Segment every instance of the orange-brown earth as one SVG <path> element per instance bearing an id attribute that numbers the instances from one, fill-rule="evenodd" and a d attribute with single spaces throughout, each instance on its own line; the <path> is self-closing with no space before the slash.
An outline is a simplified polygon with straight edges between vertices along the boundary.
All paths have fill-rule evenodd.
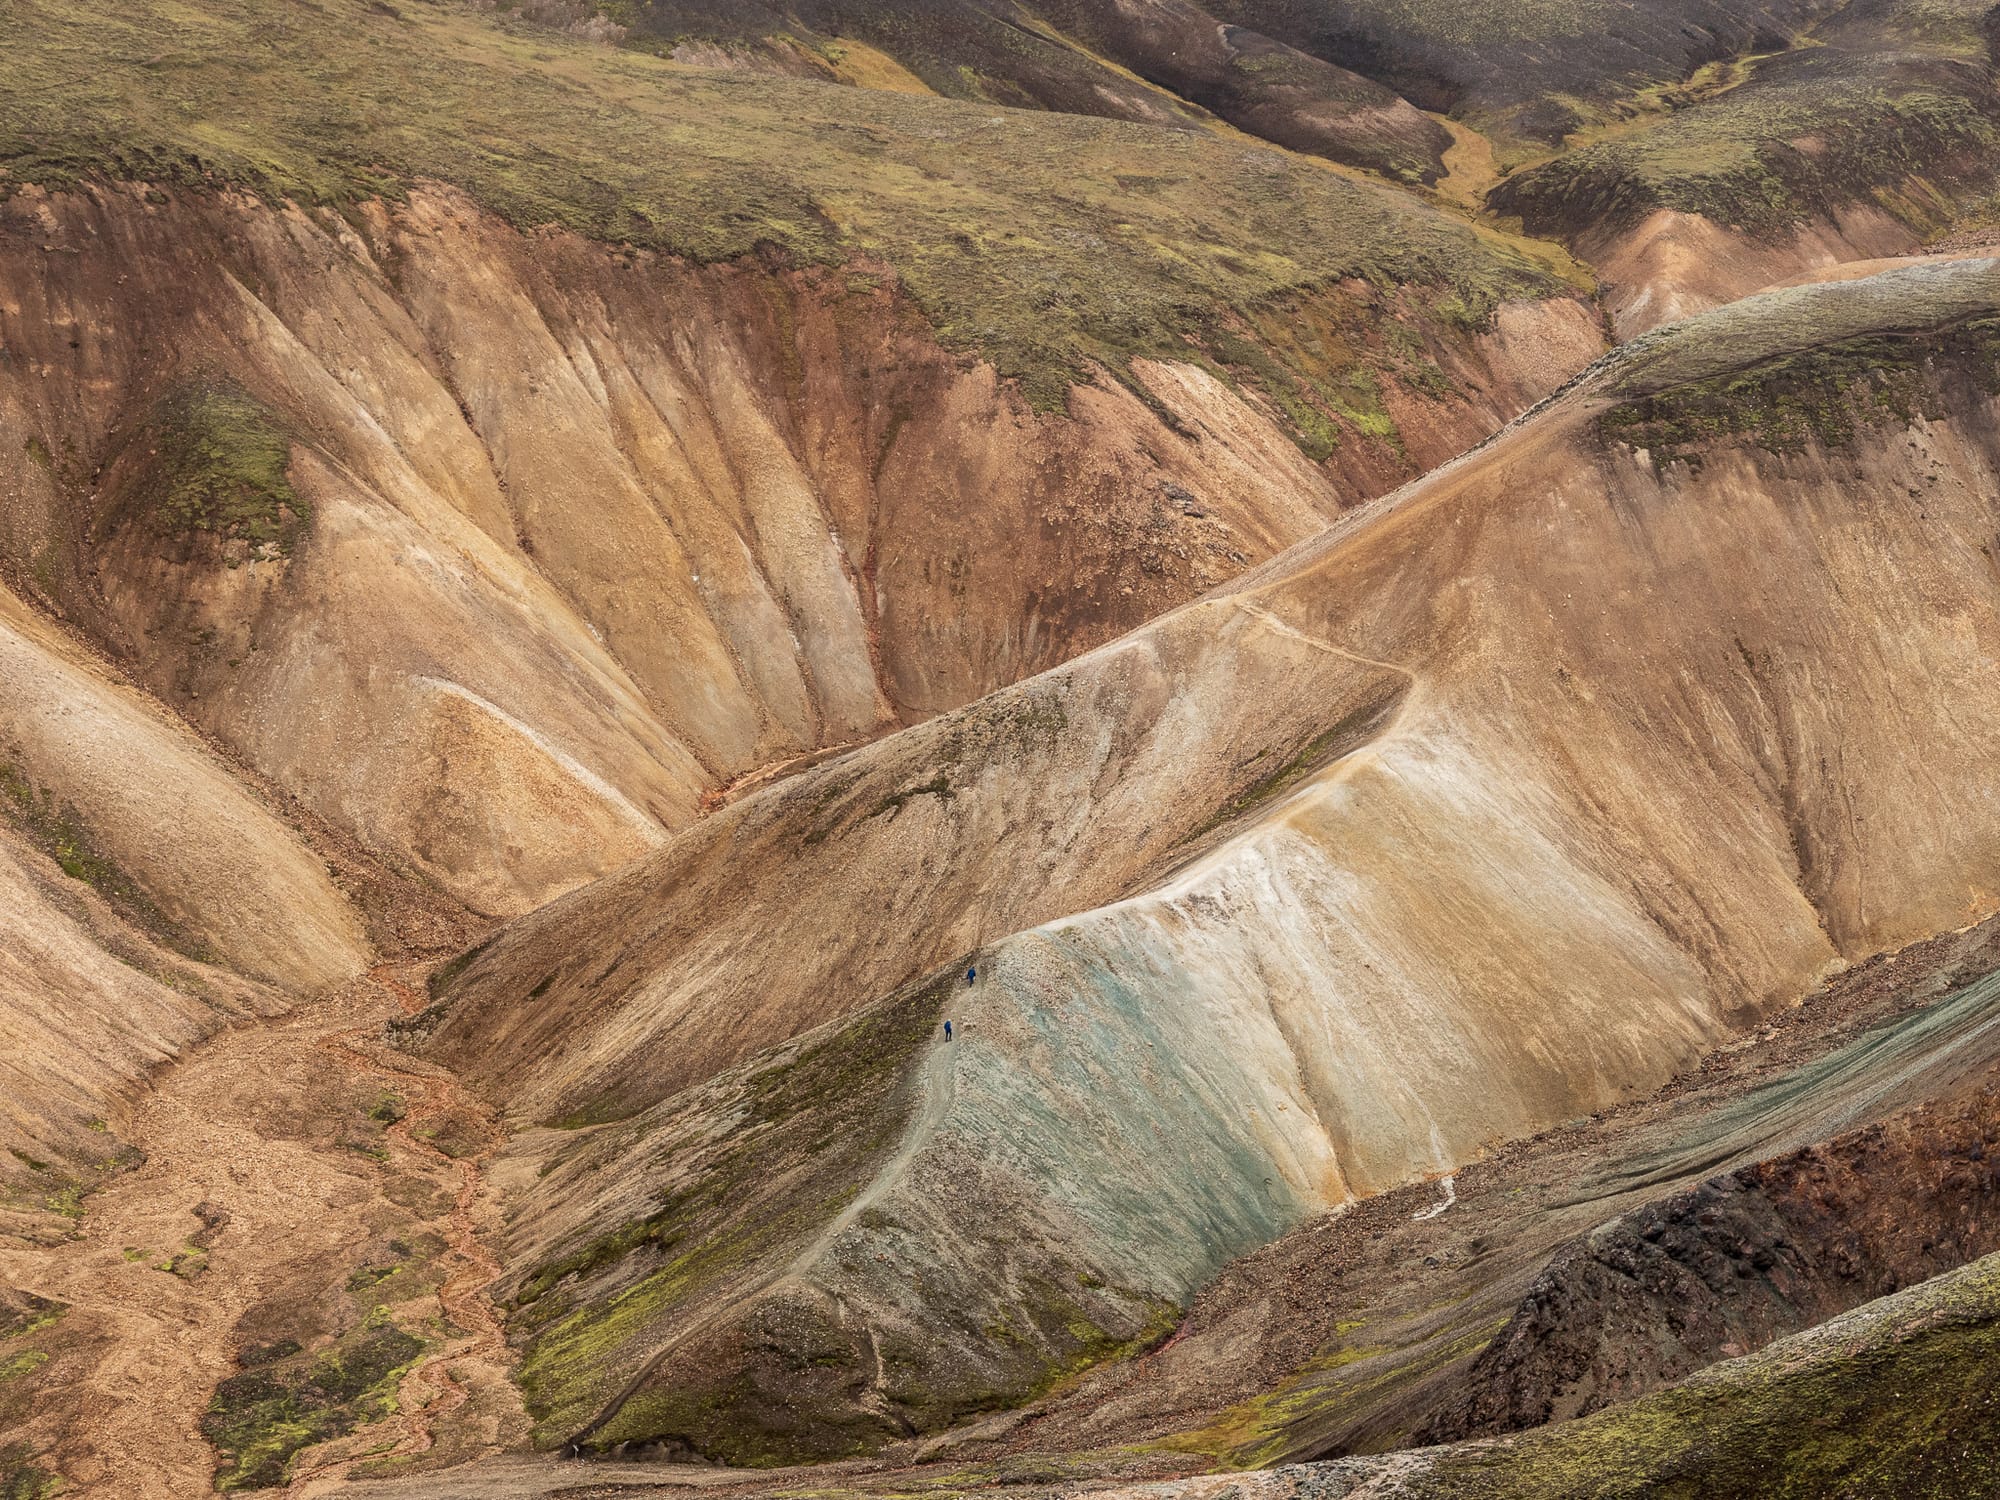
<path id="1" fill-rule="evenodd" d="M 12 356 L 0 381 L 9 562 L 25 591 L 90 633 L 141 683 L 322 818 L 486 913 L 517 913 L 647 850 L 695 816 L 702 794 L 770 763 L 865 739 L 1065 659 L 1308 534 L 1342 509 L 1472 440 L 1587 359 L 1597 335 L 1575 301 L 1507 311 L 1492 334 L 1452 338 L 1412 324 L 1458 393 L 1439 399 L 1391 394 L 1402 446 L 1356 441 L 1315 467 L 1255 403 L 1193 366 L 1141 365 L 1147 400 L 1110 380 L 1076 389 L 1067 415 L 1037 415 L 987 370 L 948 358 L 884 280 L 861 272 L 686 267 L 553 234 L 526 237 L 443 191 L 354 217 L 135 188 L 7 201 L 0 334 Z M 289 482 L 309 518 L 296 542 L 180 528 L 158 513 L 179 399 L 222 388 L 264 412 L 290 446 Z M 1325 294 L 1334 320 L 1396 316 L 1393 297 L 1357 285 Z"/>

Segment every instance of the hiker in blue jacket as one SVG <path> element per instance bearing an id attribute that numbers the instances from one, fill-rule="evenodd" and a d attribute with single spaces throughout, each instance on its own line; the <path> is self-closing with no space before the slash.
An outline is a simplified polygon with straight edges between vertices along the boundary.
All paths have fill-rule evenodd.
<path id="1" fill-rule="evenodd" d="M 952 1021 L 948 1019 L 943 1022 L 944 1030 L 944 1036 L 947 1041 L 951 1040 L 953 1033 Z"/>

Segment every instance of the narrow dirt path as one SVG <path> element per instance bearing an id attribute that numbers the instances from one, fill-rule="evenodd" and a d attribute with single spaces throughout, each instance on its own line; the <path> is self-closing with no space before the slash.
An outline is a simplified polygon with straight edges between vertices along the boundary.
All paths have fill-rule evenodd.
<path id="1" fill-rule="evenodd" d="M 804 1274 L 834 1240 L 895 1186 L 947 1116 L 955 1099 L 954 1042 L 933 1041 L 920 1073 L 921 1105 L 905 1131 L 900 1148 L 880 1167 L 865 1188 L 800 1252 L 779 1280 Z"/>
<path id="2" fill-rule="evenodd" d="M 379 970 L 286 1016 L 222 1033 L 161 1072 L 120 1133 L 147 1159 L 88 1198 L 74 1238 L 54 1245 L 0 1245 L 0 1282 L 69 1304 L 60 1328 L 78 1353 L 79 1370 L 30 1421 L 75 1493 L 127 1500 L 192 1500 L 210 1495 L 218 1460 L 200 1425 L 217 1385 L 235 1373 L 246 1320 L 266 1309 L 324 1304 L 362 1263 L 386 1214 L 410 1221 L 392 1192 L 416 1167 L 433 1176 L 447 1170 L 457 1190 L 424 1227 L 444 1241 L 450 1264 L 438 1301 L 462 1334 L 435 1351 L 404 1380 L 397 1452 L 428 1451 L 439 1423 L 474 1392 L 492 1390 L 488 1406 L 512 1398 L 503 1339 L 484 1289 L 497 1269 L 475 1234 L 481 1184 L 477 1159 L 452 1160 L 412 1132 L 448 1111 L 473 1109 L 448 1076 L 379 1045 L 380 1026 L 417 999 L 400 972 Z M 356 1080 L 408 1095 L 414 1106 L 372 1154 L 356 1147 L 350 1124 L 367 1116 L 355 1102 Z M 458 1441 L 454 1458 L 498 1447 L 504 1416 L 485 1420 L 494 1441 Z M 360 1430 L 379 1451 L 383 1427 Z"/>

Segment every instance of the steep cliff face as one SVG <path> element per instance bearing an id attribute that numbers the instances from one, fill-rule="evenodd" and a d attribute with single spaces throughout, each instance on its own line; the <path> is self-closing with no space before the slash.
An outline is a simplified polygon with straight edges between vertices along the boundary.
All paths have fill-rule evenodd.
<path id="1" fill-rule="evenodd" d="M 1794 999 L 1833 966 L 1990 912 L 2000 888 L 1985 702 L 2000 609 L 1989 548 L 1997 448 L 1990 347 L 2000 265 L 1964 260 L 1759 297 L 1628 349 L 1549 410 L 1285 558 L 1113 645 L 741 803 L 630 870 L 512 926 L 446 989 L 429 1046 L 529 1121 L 566 1127 L 525 1138 L 526 1157 L 560 1164 L 523 1218 L 518 1263 L 543 1270 L 545 1436 L 587 1409 L 593 1441 L 673 1432 L 691 1409 L 722 1413 L 695 1439 L 716 1451 L 820 1451 L 1024 1394 L 1051 1369 L 1130 1339 L 1225 1258 L 1311 1210 L 1457 1164 L 1493 1141 L 1608 1104 L 1667 1077 L 1732 1026 Z M 756 1049 L 840 1016 L 977 950 L 979 982 L 935 1002 L 960 1039 L 901 1042 L 903 1085 L 844 1172 L 865 1212 L 794 1221 L 715 1261 L 680 1220 L 661 1243 L 644 1226 L 704 1187 L 666 1140 L 745 1106 L 675 1095 Z M 783 1360 L 812 1344 L 830 1371 L 805 1434 L 759 1426 L 755 1368 L 719 1356 L 741 1338 Z M 769 1169 L 811 1174 L 811 1130 Z M 770 1117 L 811 1116 L 813 1089 Z M 893 1375 L 866 1378 L 871 1340 Z"/>
<path id="2" fill-rule="evenodd" d="M 11 560 L 29 591 L 94 633 L 148 687 L 320 815 L 486 912 L 519 912 L 643 852 L 695 816 L 703 795 L 764 766 L 864 739 L 1065 659 L 1308 534 L 1349 504 L 1480 432 L 1583 356 L 1594 338 L 1580 304 L 1507 310 L 1489 335 L 1453 335 L 1411 318 L 1418 359 L 1442 362 L 1451 396 L 1390 394 L 1404 419 L 1396 445 L 1359 436 L 1316 465 L 1259 404 L 1202 369 L 1161 364 L 1077 390 L 1065 415 L 1035 413 L 988 368 L 952 360 L 883 275 L 723 266 L 700 270 L 555 234 L 524 236 L 443 191 L 342 218 L 240 200 L 133 189 L 8 201 L 1 404 Z M 1354 285 L 1320 300 L 1398 316 L 1394 297 Z"/>

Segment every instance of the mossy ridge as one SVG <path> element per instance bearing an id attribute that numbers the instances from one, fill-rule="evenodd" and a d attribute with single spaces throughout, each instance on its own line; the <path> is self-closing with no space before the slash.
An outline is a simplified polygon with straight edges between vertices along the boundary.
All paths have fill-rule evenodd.
<path id="1" fill-rule="evenodd" d="M 310 523 L 310 508 L 294 491 L 287 476 L 292 438 L 275 411 L 236 386 L 206 381 L 186 384 L 163 399 L 145 437 L 153 454 L 137 495 L 167 532 L 203 532 L 289 556 Z"/>
<path id="2" fill-rule="evenodd" d="M 1159 1345 L 1179 1326 L 1185 1310 L 1173 1299 L 1112 1284 L 1096 1275 L 1048 1257 L 1036 1270 L 1022 1270 L 1010 1279 L 997 1317 L 973 1331 L 963 1324 L 928 1331 L 933 1342 L 966 1336 L 992 1358 L 976 1360 L 958 1380 L 932 1351 L 895 1334 L 876 1334 L 876 1345 L 887 1378 L 882 1390 L 920 1432 L 942 1431 L 989 1413 L 1019 1408 L 1067 1388 L 1096 1366 L 1136 1356 Z M 1107 1311 L 1116 1311 L 1121 1327 L 1106 1327 Z"/>
<path id="3" fill-rule="evenodd" d="M 675 1186 L 662 1194 L 656 1212 L 598 1234 L 528 1272 L 513 1300 L 511 1330 L 525 1342 L 520 1382 L 541 1443 L 562 1442 L 584 1424 L 628 1377 L 636 1341 L 658 1342 L 677 1311 L 768 1258 L 786 1255 L 850 1201 L 876 1160 L 893 1146 L 913 1101 L 904 1083 L 907 1059 L 933 1033 L 959 965 L 854 1016 L 823 1028 L 695 1089 L 697 1111 L 684 1130 L 647 1148 L 655 1160 L 687 1162 Z M 630 1127 L 611 1138 L 583 1140 L 563 1164 L 573 1166 L 609 1160 L 631 1144 Z M 716 1118 L 729 1118 L 733 1128 L 716 1140 L 705 1127 Z M 655 1107 L 670 1120 L 684 1099 Z"/>
<path id="4" fill-rule="evenodd" d="M 1072 383 L 1140 356 L 1182 357 L 1219 313 L 1352 277 L 1447 290 L 1477 319 L 1505 300 L 1561 291 L 1545 270 L 1392 188 L 1361 183 L 1284 152 L 1206 133 L 1026 110 L 995 120 L 991 107 L 775 78 L 697 73 L 635 53 L 589 47 L 497 17 L 426 0 L 395 9 L 352 0 L 274 10 L 253 0 L 139 1 L 108 14 L 72 0 L 21 0 L 0 72 L 0 160 L 12 181 L 62 188 L 99 178 L 240 187 L 321 206 L 400 195 L 425 178 L 454 184 L 523 229 L 551 225 L 704 263 L 761 254 L 793 263 L 869 260 L 891 268 L 946 348 L 987 359 L 1040 409 L 1060 409 Z"/>
<path id="5" fill-rule="evenodd" d="M 832 1461 L 863 1455 L 912 1432 L 937 1432 L 989 1412 L 1014 1408 L 1062 1390 L 1100 1363 L 1133 1356 L 1158 1345 L 1178 1325 L 1182 1310 L 1169 1300 L 1119 1293 L 1141 1312 L 1129 1333 L 1104 1328 L 1052 1275 L 1032 1274 L 1023 1280 L 1020 1305 L 1032 1331 L 985 1330 L 988 1344 L 1013 1344 L 1024 1357 L 1012 1363 L 1011 1379 L 949 1390 L 921 1386 L 917 1369 L 926 1362 L 884 1330 L 854 1331 L 819 1294 L 808 1291 L 757 1306 L 741 1324 L 719 1332 L 713 1349 L 730 1351 L 723 1359 L 688 1358 L 684 1374 L 670 1383 L 653 1383 L 636 1393 L 593 1441 L 644 1442 L 740 1467 L 767 1467 Z M 879 1369 L 883 1382 L 879 1390 L 894 1418 L 854 1401 L 853 1391 L 875 1378 Z"/>
<path id="6" fill-rule="evenodd" d="M 863 775 L 843 768 L 828 770 L 820 782 L 801 778 L 795 790 L 787 793 L 787 813 L 802 814 L 801 821 L 815 824 L 801 838 L 809 848 L 881 815 L 896 815 L 916 797 L 929 796 L 948 806 L 958 794 L 951 777 L 964 770 L 959 786 L 975 781 L 979 767 L 1020 755 L 1054 750 L 1070 723 L 1065 686 L 1058 682 L 1023 683 L 980 700 L 951 715 L 929 759 L 937 769 L 929 781 L 870 797 Z"/>
<path id="7" fill-rule="evenodd" d="M 1734 1500 L 1749 1494 L 1774 1500 L 1810 1500 L 1831 1495 L 1894 1495 L 1900 1500 L 1951 1500 L 2000 1492 L 2000 1398 L 1990 1378 L 2000 1363 L 2000 1257 L 1990 1257 L 1744 1358 L 1713 1367 L 1679 1385 L 1581 1419 L 1508 1439 L 1442 1450 L 1421 1477 L 1421 1493 L 1439 1500 Z"/>
<path id="8" fill-rule="evenodd" d="M 1121 1335 L 1098 1324 L 1058 1281 L 1043 1274 L 1024 1277 L 1031 1317 L 1038 1327 L 1059 1326 L 1070 1347 L 1045 1364 L 1031 1382 L 1018 1392 L 996 1393 L 990 1404 L 993 1409 L 1023 1405 L 1065 1388 L 1096 1366 L 1138 1356 L 1160 1344 L 1181 1324 L 1185 1309 L 1171 1299 L 1108 1289 L 1144 1307 L 1147 1315 L 1135 1334 Z M 964 1414 L 953 1412 L 948 1420 L 956 1421 Z M 1090 1289 L 1107 1290 L 1101 1284 Z"/>
<path id="9" fill-rule="evenodd" d="M 2000 317 L 1980 317 L 1928 334 L 1889 334 L 1865 337 L 1783 355 L 1739 370 L 1622 402 L 1598 417 L 1598 430 L 1607 438 L 1648 451 L 1658 464 L 1685 462 L 1698 468 L 1707 449 L 1722 439 L 1745 439 L 1771 453 L 1797 453 L 1813 442 L 1832 449 L 1848 446 L 1868 426 L 1943 415 L 1949 395 L 1937 372 L 1946 367 L 1962 378 L 1957 387 L 2000 396 Z"/>
<path id="10" fill-rule="evenodd" d="M 223 1461 L 215 1476 L 215 1488 L 226 1491 L 272 1488 L 285 1483 L 291 1457 L 305 1447 L 334 1438 L 395 1413 L 397 1385 L 425 1348 L 422 1340 L 377 1317 L 316 1353 L 281 1354 L 274 1362 L 254 1366 L 220 1383 L 200 1426 Z"/>
<path id="11" fill-rule="evenodd" d="M 1631 127 L 1611 127 L 1606 137 L 1510 175 L 1488 197 L 1494 212 L 1519 218 L 1529 234 L 1569 237 L 1627 227 L 1659 208 L 1694 214 L 1756 237 L 1782 240 L 1798 226 L 1860 202 L 1872 203 L 1925 237 L 1949 226 L 1955 201 L 1992 189 L 2000 147 L 2000 108 L 1980 67 L 1949 56 L 1872 55 L 1819 46 L 1762 60 L 1743 84 Z"/>
<path id="12" fill-rule="evenodd" d="M 1271 1390 L 1226 1409 L 1206 1425 L 1142 1445 L 1141 1451 L 1198 1454 L 1226 1467 L 1248 1470 L 1269 1467 L 1324 1445 L 1315 1428 L 1331 1415 L 1349 1416 L 1358 1409 L 1384 1409 L 1404 1390 L 1456 1362 L 1473 1359 L 1505 1325 L 1502 1317 L 1426 1346 L 1419 1344 L 1412 1355 L 1374 1374 L 1347 1374 L 1353 1367 L 1399 1351 L 1391 1344 L 1345 1344 L 1322 1350 Z"/>
<path id="13" fill-rule="evenodd" d="M 1252 812 L 1367 742 L 1402 700 L 1400 678 L 1397 687 L 1357 706 L 1231 797 L 1182 842 L 1192 843 Z M 1246 770 L 1270 759 L 1268 750 L 1254 756 Z"/>

